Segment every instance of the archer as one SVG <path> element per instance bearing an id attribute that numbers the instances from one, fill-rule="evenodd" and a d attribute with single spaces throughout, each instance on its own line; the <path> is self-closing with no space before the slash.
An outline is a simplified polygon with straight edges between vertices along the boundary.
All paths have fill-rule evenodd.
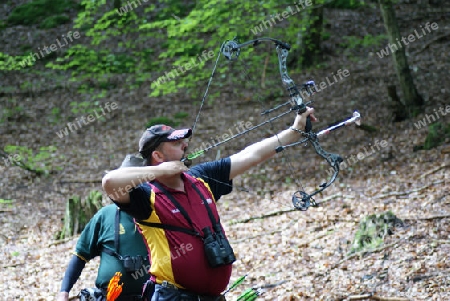
<path id="1" fill-rule="evenodd" d="M 144 297 L 152 301 L 183 300 L 226 300 L 221 294 L 226 288 L 231 276 L 232 264 L 236 260 L 233 250 L 229 244 L 220 221 L 216 205 L 221 196 L 230 193 L 232 189 L 232 179 L 275 155 L 279 146 L 291 144 L 298 140 L 301 132 L 305 130 L 308 115 L 312 121 L 316 121 L 312 108 L 306 107 L 305 112 L 297 115 L 292 126 L 276 135 L 253 144 L 241 151 L 226 158 L 193 166 L 190 170 L 181 160 L 185 157 L 188 145 L 187 139 L 193 134 L 191 129 L 176 130 L 164 125 L 152 126 L 145 131 L 139 142 L 139 151 L 144 159 L 144 166 L 122 168 L 114 170 L 105 175 L 102 182 L 104 190 L 121 209 L 134 217 L 138 223 L 151 254 L 150 279 Z M 188 245 L 192 247 L 184 252 L 179 251 L 182 245 Z"/>

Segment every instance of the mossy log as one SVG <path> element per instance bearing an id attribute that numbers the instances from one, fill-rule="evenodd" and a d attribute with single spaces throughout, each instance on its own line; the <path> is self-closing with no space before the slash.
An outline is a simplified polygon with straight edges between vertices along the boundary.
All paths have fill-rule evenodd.
<path id="1" fill-rule="evenodd" d="M 384 238 L 388 235 L 392 235 L 395 227 L 404 227 L 404 222 L 400 219 L 395 216 L 391 211 L 387 211 L 379 214 L 373 214 L 362 218 L 358 229 L 355 234 L 351 249 L 349 254 L 352 254 L 356 252 L 360 252 L 364 250 L 370 251 L 380 246 L 384 242 Z"/>

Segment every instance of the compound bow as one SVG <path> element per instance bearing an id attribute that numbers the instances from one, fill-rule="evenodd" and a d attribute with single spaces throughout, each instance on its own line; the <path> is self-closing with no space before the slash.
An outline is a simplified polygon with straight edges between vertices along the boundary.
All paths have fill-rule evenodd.
<path id="1" fill-rule="evenodd" d="M 186 165 L 190 165 L 191 160 L 203 154 L 211 149 L 238 137 L 250 131 L 254 130 L 283 116 L 295 110 L 299 114 L 304 113 L 307 107 L 311 102 L 304 102 L 302 93 L 306 93 L 307 96 L 311 96 L 315 91 L 315 82 L 309 81 L 302 85 L 300 90 L 288 74 L 287 69 L 287 58 L 290 49 L 290 45 L 286 43 L 272 38 L 263 37 L 239 44 L 235 39 L 223 42 L 218 55 L 198 112 L 196 118 L 192 127 L 192 131 L 194 131 L 207 95 L 221 54 L 225 56 L 228 60 L 236 60 L 239 56 L 242 47 L 251 45 L 256 46 L 263 41 L 274 42 L 278 56 L 279 67 L 282 83 L 289 93 L 290 100 L 271 109 L 266 110 L 260 114 L 265 115 L 277 110 L 285 106 L 290 106 L 289 110 L 218 143 L 197 152 L 190 154 L 182 160 Z M 325 151 L 319 144 L 319 137 L 339 128 L 354 123 L 360 126 L 360 115 L 356 110 L 352 117 L 317 133 L 313 132 L 310 118 L 308 115 L 305 131 L 303 131 L 292 128 L 291 129 L 299 132 L 305 138 L 300 141 L 286 145 L 281 145 L 274 150 L 278 153 L 289 147 L 309 142 L 312 144 L 317 154 L 326 160 L 333 170 L 333 174 L 328 182 L 322 183 L 317 190 L 309 194 L 302 190 L 297 190 L 292 196 L 292 201 L 295 208 L 304 211 L 311 207 L 318 206 L 312 197 L 321 192 L 331 185 L 336 179 L 339 173 L 339 165 L 343 160 L 339 155 Z"/>

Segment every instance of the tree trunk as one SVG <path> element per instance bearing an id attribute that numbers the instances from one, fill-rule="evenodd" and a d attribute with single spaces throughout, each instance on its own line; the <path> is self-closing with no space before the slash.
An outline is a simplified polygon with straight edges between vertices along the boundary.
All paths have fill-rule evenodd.
<path id="1" fill-rule="evenodd" d="M 310 19 L 309 26 L 307 31 L 303 37 L 301 53 L 301 57 L 302 67 L 308 68 L 309 67 L 314 66 L 322 62 L 323 58 L 321 48 L 322 35 L 323 23 L 323 5 L 318 5 L 322 2 L 318 0 L 313 0 L 312 3 L 313 7 L 310 11 Z"/>
<path id="2" fill-rule="evenodd" d="M 392 4 L 392 0 L 378 0 L 388 37 L 389 41 L 389 47 L 392 52 L 392 54 L 394 65 L 399 82 L 403 97 L 401 101 L 408 116 L 412 116 L 412 113 L 417 112 L 418 107 L 423 105 L 424 103 L 423 99 L 415 87 L 406 57 L 404 48 L 401 44 L 401 38 L 398 26 L 394 8 Z"/>
<path id="3" fill-rule="evenodd" d="M 97 191 L 92 191 L 86 199 L 82 201 L 80 197 L 76 196 L 69 199 L 66 204 L 66 209 L 64 217 L 64 222 L 63 229 L 59 233 L 57 238 L 62 239 L 73 236 L 77 234 L 81 233 L 84 228 L 89 221 L 102 206 L 102 196 L 101 192 Z"/>

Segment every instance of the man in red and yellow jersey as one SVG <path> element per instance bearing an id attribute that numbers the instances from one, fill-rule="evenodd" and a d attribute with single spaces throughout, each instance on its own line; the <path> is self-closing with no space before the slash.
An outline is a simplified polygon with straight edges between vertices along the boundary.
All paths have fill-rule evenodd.
<path id="1" fill-rule="evenodd" d="M 128 167 L 114 170 L 105 175 L 102 182 L 104 190 L 117 205 L 136 219 L 147 242 L 151 259 L 151 279 L 155 285 L 155 291 L 150 301 L 187 300 L 219 300 L 221 292 L 225 290 L 229 282 L 234 258 L 231 247 L 226 247 L 227 241 L 219 220 L 216 204 L 220 197 L 232 191 L 232 179 L 254 166 L 267 160 L 276 154 L 275 150 L 280 144 L 285 145 L 298 140 L 299 136 L 298 130 L 304 130 L 307 116 L 314 120 L 313 109 L 308 108 L 306 112 L 296 117 L 292 127 L 274 136 L 253 144 L 232 156 L 215 161 L 203 163 L 188 169 L 181 160 L 184 156 L 188 146 L 187 139 L 192 133 L 190 129 L 176 130 L 165 125 L 152 126 L 145 131 L 139 142 L 139 151 L 144 159 L 144 166 Z"/>

